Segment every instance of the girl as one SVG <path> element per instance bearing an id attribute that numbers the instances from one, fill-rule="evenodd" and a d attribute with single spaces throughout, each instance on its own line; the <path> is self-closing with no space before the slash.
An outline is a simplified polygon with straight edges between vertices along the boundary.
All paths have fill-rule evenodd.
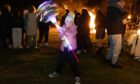
<path id="1" fill-rule="evenodd" d="M 69 62 L 71 68 L 73 73 L 74 73 L 75 77 L 75 84 L 80 84 L 80 79 L 79 74 L 80 76 L 78 65 L 78 60 L 76 56 L 75 52 L 74 52 L 77 47 L 76 42 L 77 27 L 74 23 L 74 19 L 72 15 L 70 14 L 69 13 L 65 20 L 65 24 L 61 27 L 58 29 L 60 34 L 61 43 L 60 50 L 59 54 L 58 61 L 57 65 L 53 73 L 49 74 L 50 79 L 51 78 L 58 77 L 60 73 L 66 62 Z"/>

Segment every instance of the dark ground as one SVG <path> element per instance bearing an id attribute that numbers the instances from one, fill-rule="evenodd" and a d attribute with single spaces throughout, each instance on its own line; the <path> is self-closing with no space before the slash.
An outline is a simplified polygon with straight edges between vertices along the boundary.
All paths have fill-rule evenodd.
<path id="1" fill-rule="evenodd" d="M 58 36 L 55 29 L 51 29 L 50 32 L 49 40 L 49 44 L 47 47 L 43 47 L 38 49 L 0 49 L 0 84 L 73 84 L 73 75 L 68 65 L 66 65 L 61 76 L 57 78 L 52 79 L 48 77 L 48 75 L 54 68 L 56 64 L 56 62 L 58 51 L 59 45 Z M 81 84 L 139 84 L 140 82 L 140 62 L 137 61 L 133 59 L 133 57 L 129 55 L 130 48 L 128 45 L 126 48 L 126 53 L 122 52 L 119 59 L 120 63 L 123 67 L 122 69 L 115 69 L 107 65 L 105 65 L 104 60 L 104 56 L 102 55 L 95 55 L 96 49 L 97 51 L 95 38 L 91 35 L 92 44 L 87 53 L 83 53 L 80 55 L 78 55 L 80 62 L 81 82 Z M 107 51 L 107 39 L 105 39 L 104 44 L 105 47 L 104 52 L 105 54 Z"/>

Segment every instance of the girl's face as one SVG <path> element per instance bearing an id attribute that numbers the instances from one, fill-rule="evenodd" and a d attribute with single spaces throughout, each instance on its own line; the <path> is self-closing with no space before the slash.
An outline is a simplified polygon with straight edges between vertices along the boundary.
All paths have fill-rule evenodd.
<path id="1" fill-rule="evenodd" d="M 66 17 L 65 22 L 66 27 L 70 27 L 73 26 L 74 20 L 73 16 L 70 14 Z"/>
<path id="2" fill-rule="evenodd" d="M 68 19 L 65 23 L 66 27 L 71 27 L 73 24 L 73 22 L 69 20 Z"/>

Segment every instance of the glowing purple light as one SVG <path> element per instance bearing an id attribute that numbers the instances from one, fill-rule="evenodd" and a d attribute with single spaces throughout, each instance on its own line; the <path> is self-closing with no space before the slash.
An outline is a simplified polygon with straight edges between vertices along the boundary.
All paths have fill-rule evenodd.
<path id="1" fill-rule="evenodd" d="M 49 22 L 50 21 L 55 25 L 57 29 L 60 33 L 62 35 L 63 34 L 63 30 L 61 30 L 60 26 L 58 24 L 56 17 L 58 13 L 58 9 L 59 11 L 58 6 L 58 5 L 54 3 L 50 0 L 51 1 L 46 1 L 39 5 L 39 7 L 37 9 L 37 15 L 36 13 L 37 17 L 41 15 L 43 16 L 40 18 L 40 21 Z M 70 50 L 73 50 L 71 44 L 70 46 L 69 42 L 65 36 L 63 36 L 63 38 L 66 42 Z M 79 63 L 79 61 L 74 51 L 72 51 L 73 54 L 77 62 Z"/>

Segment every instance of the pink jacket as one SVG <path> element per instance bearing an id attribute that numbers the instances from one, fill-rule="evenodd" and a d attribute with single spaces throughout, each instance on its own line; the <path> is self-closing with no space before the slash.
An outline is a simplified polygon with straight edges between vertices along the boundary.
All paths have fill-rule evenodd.
<path id="1" fill-rule="evenodd" d="M 77 48 L 76 37 L 77 31 L 77 27 L 74 23 L 72 26 L 68 28 L 64 25 L 64 26 L 59 28 L 59 32 L 61 40 L 61 44 L 60 48 L 63 52 L 64 51 L 64 47 L 68 47 L 68 50 L 75 50 Z M 66 41 L 67 39 L 67 43 Z M 61 32 L 60 33 L 60 31 L 61 31 Z"/>

